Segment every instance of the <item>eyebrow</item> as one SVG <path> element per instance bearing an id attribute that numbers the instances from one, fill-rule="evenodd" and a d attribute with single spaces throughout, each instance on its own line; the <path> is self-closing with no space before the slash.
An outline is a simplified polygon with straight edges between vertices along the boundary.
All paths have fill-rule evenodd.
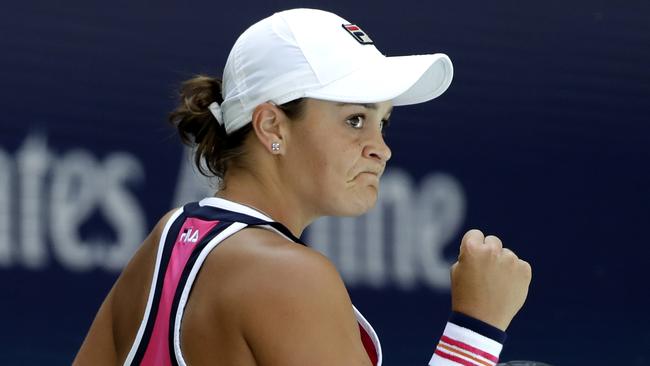
<path id="1" fill-rule="evenodd" d="M 370 109 L 376 110 L 378 109 L 378 105 L 375 103 L 347 103 L 344 102 L 336 104 L 339 106 L 345 106 L 352 105 L 361 106 L 365 108 Z"/>
<path id="2" fill-rule="evenodd" d="M 352 103 L 340 102 L 342 103 L 337 103 L 338 106 L 347 106 L 351 105 L 364 107 L 364 108 L 368 109 L 377 110 L 378 108 L 378 104 L 374 103 Z M 392 113 L 393 109 L 392 106 L 387 112 L 388 116 Z"/>

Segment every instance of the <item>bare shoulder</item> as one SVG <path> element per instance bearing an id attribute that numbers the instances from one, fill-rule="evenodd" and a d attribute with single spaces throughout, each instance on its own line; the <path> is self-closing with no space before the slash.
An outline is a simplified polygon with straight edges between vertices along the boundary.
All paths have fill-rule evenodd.
<path id="1" fill-rule="evenodd" d="M 277 242 L 264 245 L 264 250 L 260 250 L 255 261 L 257 269 L 251 272 L 250 280 L 253 280 L 260 284 L 256 296 L 262 298 L 267 302 L 282 297 L 279 295 L 290 296 L 303 301 L 316 300 L 320 298 L 327 298 L 331 301 L 337 301 L 349 303 L 348 293 L 338 271 L 334 265 L 326 256 L 311 248 L 290 242 Z"/>
<path id="2" fill-rule="evenodd" d="M 235 234 L 212 258 L 208 258 L 207 266 L 228 266 L 236 270 L 236 287 L 247 293 L 248 296 L 259 297 L 280 292 L 311 291 L 316 287 L 321 291 L 337 292 L 347 298 L 347 292 L 336 268 L 328 258 L 314 249 L 293 242 L 273 232 L 262 229 L 248 229 Z"/>
<path id="3" fill-rule="evenodd" d="M 157 223 L 138 249 L 127 265 L 118 279 L 115 287 L 123 287 L 127 290 L 131 288 L 133 283 L 129 282 L 136 278 L 145 278 L 149 281 L 153 273 L 159 241 L 166 225 L 177 210 L 177 208 L 166 213 Z M 142 286 L 136 286 L 141 292 Z"/>
<path id="4" fill-rule="evenodd" d="M 229 284 L 227 300 L 233 307 L 230 314 L 238 317 L 241 331 L 260 365 L 335 364 L 366 365 L 368 360 L 359 337 L 359 332 L 349 296 L 337 269 L 329 259 L 313 249 L 297 244 L 269 231 L 260 229 L 247 229 L 233 236 L 208 259 L 208 271 L 227 271 L 237 275 L 227 275 Z"/>

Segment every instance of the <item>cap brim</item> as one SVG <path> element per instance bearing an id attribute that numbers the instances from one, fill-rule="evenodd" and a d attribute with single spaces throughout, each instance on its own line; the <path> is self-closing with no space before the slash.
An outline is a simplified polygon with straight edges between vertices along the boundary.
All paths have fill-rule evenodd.
<path id="1" fill-rule="evenodd" d="M 305 96 L 318 99 L 352 103 L 373 103 L 385 101 L 392 101 L 395 106 L 421 103 L 436 98 L 446 91 L 451 83 L 453 76 L 453 66 L 447 54 L 439 54 L 386 57 L 383 57 L 359 70 L 354 72 L 319 89 L 308 91 Z"/>

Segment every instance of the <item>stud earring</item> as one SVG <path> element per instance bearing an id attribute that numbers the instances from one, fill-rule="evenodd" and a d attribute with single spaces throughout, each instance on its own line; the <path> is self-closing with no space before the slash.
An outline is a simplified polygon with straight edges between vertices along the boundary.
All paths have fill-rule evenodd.
<path id="1" fill-rule="evenodd" d="M 271 148 L 273 152 L 279 152 L 280 150 L 280 143 L 278 142 L 274 142 L 271 144 Z"/>

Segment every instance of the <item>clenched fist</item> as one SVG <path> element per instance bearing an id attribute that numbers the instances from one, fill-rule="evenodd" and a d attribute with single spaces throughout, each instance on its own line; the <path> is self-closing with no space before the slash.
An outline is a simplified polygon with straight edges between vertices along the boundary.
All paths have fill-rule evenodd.
<path id="1" fill-rule="evenodd" d="M 505 331 L 512 319 L 522 306 L 526 298 L 532 274 L 530 265 L 516 256 L 511 250 L 504 248 L 500 239 L 495 236 L 485 236 L 480 230 L 470 230 L 464 236 L 461 243 L 458 261 L 451 268 L 452 310 L 475 318 Z"/>

